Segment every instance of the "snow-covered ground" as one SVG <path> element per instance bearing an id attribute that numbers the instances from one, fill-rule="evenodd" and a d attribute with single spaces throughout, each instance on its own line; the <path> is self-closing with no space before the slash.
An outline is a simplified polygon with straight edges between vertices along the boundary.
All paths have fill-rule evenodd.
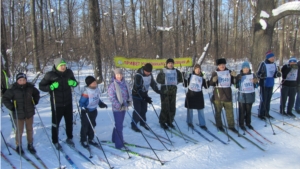
<path id="1" fill-rule="evenodd" d="M 273 142 L 273 144 L 269 143 L 257 134 L 252 131 L 253 136 L 260 140 L 263 144 L 254 139 L 247 133 L 245 136 L 267 151 L 261 150 L 249 142 L 230 131 L 229 134 L 241 144 L 245 149 L 240 148 L 233 140 L 228 142 L 227 136 L 217 131 L 217 130 L 210 120 L 214 121 L 210 100 L 208 95 L 212 88 L 204 90 L 205 104 L 205 116 L 208 129 L 214 134 L 222 140 L 230 144 L 225 145 L 198 127 L 197 128 L 200 132 L 208 138 L 214 141 L 209 142 L 195 132 L 188 129 L 186 122 L 186 108 L 184 107 L 185 91 L 180 83 L 178 87 L 176 107 L 177 108 L 175 120 L 182 132 L 199 141 L 199 143 L 195 144 L 191 142 L 186 143 L 183 139 L 168 133 L 170 139 L 174 142 L 173 146 L 166 144 L 164 145 L 172 151 L 167 151 L 159 141 L 146 137 L 153 148 L 164 149 L 164 151 L 155 151 L 160 160 L 167 161 L 163 166 L 157 161 L 152 160 L 136 156 L 129 154 L 132 158 L 128 160 L 128 154 L 103 145 L 107 157 L 111 165 L 116 168 L 130 169 L 135 168 L 177 168 L 196 169 L 200 168 L 204 169 L 221 168 L 270 168 L 274 169 L 278 168 L 293 169 L 300 168 L 300 121 L 288 118 L 283 120 L 289 124 L 284 124 L 278 121 L 271 121 L 275 125 L 273 128 L 276 134 L 274 135 L 270 125 L 265 126 L 265 122 L 260 120 L 252 115 L 252 124 L 255 129 L 265 137 Z M 36 113 L 34 123 L 34 143 L 37 153 L 46 164 L 48 168 L 55 168 L 59 167 L 58 160 L 44 131 L 40 120 Z M 111 105 L 106 93 L 102 93 L 102 100 L 108 105 L 108 109 L 98 109 L 97 125 L 95 129 L 100 140 L 111 140 L 112 130 L 114 126 Z M 93 158 L 90 159 L 97 165 L 93 165 L 63 143 L 61 143 L 65 151 L 79 168 L 109 168 L 107 164 L 99 159 L 105 159 L 102 151 L 92 146 Z M 37 107 L 39 113 L 45 126 L 47 132 L 51 139 L 51 111 L 49 94 L 41 92 L 42 97 Z M 135 132 L 130 129 L 130 116 L 126 114 L 124 125 L 124 138 L 126 142 L 150 147 L 141 134 Z M 75 88 L 77 95 L 73 102 L 74 110 L 74 127 L 73 132 L 75 145 L 83 154 L 89 157 L 89 152 L 80 146 L 80 121 L 76 104 L 79 98 L 79 90 Z M 3 107 L 4 113 L 1 114 L 1 130 L 4 136 L 5 140 L 14 146 L 14 136 L 9 118 L 8 111 Z M 153 108 L 149 104 L 147 115 L 147 121 L 152 130 L 162 136 L 166 137 L 165 132 L 160 128 L 157 117 Z M 12 155 L 8 155 L 8 152 L 2 139 L 1 140 L 1 150 L 10 161 L 18 168 L 20 168 L 20 157 L 10 148 Z M 85 66 L 80 72 L 79 79 L 81 88 L 85 85 L 84 80 L 87 75 L 92 75 L 91 66 Z M 153 104 L 158 115 L 160 111 L 160 97 L 151 88 L 149 94 L 153 100 Z M 279 102 L 280 90 L 275 91 L 271 105 L 272 109 L 279 110 Z M 25 132 L 22 139 L 25 152 L 39 167 L 43 168 L 41 164 L 31 155 L 27 149 L 27 143 Z M 155 154 L 150 149 L 135 148 L 129 147 L 131 150 L 156 158 Z M 62 120 L 60 129 L 59 138 L 65 141 L 64 120 Z M 22 168 L 29 169 L 34 167 L 22 158 Z M 60 155 L 61 163 L 71 169 L 71 166 L 62 155 Z M 1 157 L 1 168 L 11 168 L 8 163 Z M 280 121 L 284 119 L 278 113 L 271 111 L 270 114 Z M 258 108 L 259 96 L 257 95 L 257 101 L 254 103 L 252 111 L 256 113 Z M 208 66 L 202 68 L 208 72 L 212 71 L 214 67 Z M 194 113 L 194 124 L 198 123 L 196 111 Z M 29 82 L 36 75 L 28 73 Z M 239 70 L 237 66 L 228 64 L 232 69 Z M 78 77 L 76 68 L 72 68 L 77 79 Z M 141 130 L 149 135 L 152 135 L 142 127 Z M 277 78 L 274 90 L 278 87 L 279 83 Z M 128 111 L 132 116 L 132 108 Z M 38 87 L 39 79 L 35 86 Z M 279 130 L 279 127 L 286 131 Z M 237 117 L 234 110 L 235 119 Z M 153 75 L 156 77 L 155 70 Z M 118 157 L 117 155 L 124 157 L 125 158 Z M 235 96 L 235 89 L 233 93 Z"/>

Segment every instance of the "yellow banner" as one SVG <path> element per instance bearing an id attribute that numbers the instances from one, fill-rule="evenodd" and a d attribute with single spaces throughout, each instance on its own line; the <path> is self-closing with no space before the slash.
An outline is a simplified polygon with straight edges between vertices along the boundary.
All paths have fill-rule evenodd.
<path id="1" fill-rule="evenodd" d="M 121 68 L 138 69 L 145 65 L 147 63 L 151 63 L 153 67 L 153 69 L 161 69 L 165 67 L 166 61 L 168 59 L 150 59 L 132 58 L 127 58 L 120 56 L 115 56 L 114 59 L 115 66 Z M 186 57 L 184 58 L 174 58 L 174 63 L 175 61 L 174 67 L 180 67 L 180 66 L 184 67 L 188 67 L 192 66 L 192 58 Z"/>

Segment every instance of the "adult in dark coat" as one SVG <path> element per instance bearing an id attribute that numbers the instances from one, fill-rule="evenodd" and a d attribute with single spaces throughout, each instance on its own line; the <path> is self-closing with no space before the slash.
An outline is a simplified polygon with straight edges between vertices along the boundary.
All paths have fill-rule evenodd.
<path id="1" fill-rule="evenodd" d="M 299 60 L 297 64 L 298 66 L 298 75 L 297 79 L 298 83 L 297 88 L 297 94 L 294 109 L 295 107 L 295 111 L 299 114 L 300 114 L 300 62 Z"/>
<path id="2" fill-rule="evenodd" d="M 189 127 L 193 128 L 194 127 L 193 122 L 193 109 L 197 109 L 198 115 L 199 124 L 201 128 L 207 130 L 206 125 L 204 113 L 204 107 L 205 107 L 203 94 L 202 89 L 204 86 L 206 89 L 210 86 L 209 85 L 205 78 L 203 76 L 205 75 L 201 72 L 201 68 L 199 64 L 196 64 L 194 67 L 193 73 L 188 76 L 188 79 L 184 79 L 184 86 L 189 88 L 186 94 L 185 105 L 187 109 L 187 117 L 186 121 L 187 121 Z"/>
<path id="3" fill-rule="evenodd" d="M 140 121 L 140 125 L 144 127 L 147 130 L 149 130 L 148 126 L 145 123 L 146 121 L 147 103 L 152 104 L 152 98 L 148 96 L 148 91 L 150 86 L 156 93 L 160 94 L 160 92 L 155 81 L 151 72 L 153 67 L 150 63 L 146 63 L 144 66 L 137 70 L 137 72 L 135 76 L 134 77 L 134 82 L 132 91 L 132 95 L 134 108 L 135 109 L 133 112 L 131 126 L 132 129 L 137 132 L 141 132 L 137 125 Z"/>
<path id="4" fill-rule="evenodd" d="M 72 134 L 73 126 L 73 116 L 72 93 L 72 87 L 77 87 L 77 82 L 75 78 L 72 70 L 66 67 L 66 63 L 63 58 L 58 58 L 54 60 L 54 65 L 52 71 L 47 72 L 44 77 L 39 84 L 39 90 L 50 93 L 51 102 L 52 118 L 52 141 L 56 148 L 60 149 L 61 147 L 58 142 L 58 130 L 61 119 L 64 117 L 66 126 L 66 130 L 67 138 L 66 142 L 71 145 L 75 145 L 72 140 L 73 136 Z"/>
<path id="5" fill-rule="evenodd" d="M 25 73 L 19 73 L 16 77 L 16 81 L 11 88 L 12 89 L 7 89 L 3 96 L 2 101 L 5 106 L 12 112 L 13 117 L 15 126 L 17 127 L 15 139 L 17 147 L 17 152 L 24 153 L 22 149 L 22 136 L 25 124 L 26 128 L 26 132 L 28 145 L 28 149 L 31 153 L 35 153 L 36 151 L 33 146 L 33 117 L 35 113 L 35 105 L 38 104 L 40 98 L 39 91 L 31 83 L 27 83 L 27 79 Z"/>

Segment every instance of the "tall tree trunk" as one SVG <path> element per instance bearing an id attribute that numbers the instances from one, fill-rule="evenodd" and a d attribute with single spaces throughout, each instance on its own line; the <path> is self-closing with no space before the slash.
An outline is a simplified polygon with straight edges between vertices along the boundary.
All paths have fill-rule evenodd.
<path id="1" fill-rule="evenodd" d="M 238 19 L 238 7 L 239 1 L 237 0 L 234 3 L 234 34 L 233 32 L 234 36 L 233 34 L 234 38 L 234 43 L 233 48 L 234 56 L 233 54 L 234 59 L 237 59 L 237 50 L 238 46 L 237 48 L 238 32 L 238 25 L 237 27 Z M 229 24 L 229 21 L 228 22 Z"/>
<path id="2" fill-rule="evenodd" d="M 174 31 L 174 52 L 175 58 L 179 58 L 180 57 L 179 50 L 180 52 L 179 43 L 179 4 L 178 0 L 176 0 L 176 4 L 175 1 L 175 0 L 173 2 L 173 21 L 175 26 Z M 176 7 L 176 11 L 175 9 Z"/>
<path id="3" fill-rule="evenodd" d="M 113 37 L 114 51 L 115 49 L 114 53 L 116 54 L 118 53 L 118 49 L 117 44 L 115 30 L 114 25 L 113 14 L 114 16 L 113 11 L 113 9 L 112 0 L 109 0 L 110 6 L 109 10 L 110 16 L 110 24 Z"/>
<path id="4" fill-rule="evenodd" d="M 158 4 L 157 19 L 157 25 L 162 27 L 164 26 L 163 21 L 163 0 L 158 0 Z M 163 53 L 163 31 L 159 31 L 158 33 L 157 46 L 157 55 L 158 55 L 163 58 L 164 58 Z"/>
<path id="5" fill-rule="evenodd" d="M 35 9 L 35 0 L 30 0 L 30 4 L 31 26 L 33 49 L 33 61 L 35 69 L 36 72 L 41 71 L 40 66 L 39 60 L 38 57 L 37 40 L 37 30 L 36 26 Z"/>
<path id="6" fill-rule="evenodd" d="M 196 33 L 195 18 L 195 0 L 192 0 L 191 9 L 192 14 L 191 12 L 192 17 L 191 15 L 192 23 L 192 38 L 193 44 L 192 42 L 193 54 L 193 62 L 194 64 L 197 56 L 197 50 L 196 37 Z"/>
<path id="7" fill-rule="evenodd" d="M 213 29 L 214 35 L 214 45 L 215 55 L 215 59 L 218 59 L 219 57 L 219 51 L 218 36 L 218 0 L 214 0 L 214 25 Z"/>
<path id="8" fill-rule="evenodd" d="M 3 1 L 1 1 L 1 54 L 4 60 L 4 64 L 2 59 L 1 62 L 1 68 L 6 71 L 8 77 L 10 77 L 9 67 L 7 53 L 6 54 L 7 47 L 6 26 L 4 16 Z"/>
<path id="9" fill-rule="evenodd" d="M 40 29 L 40 50 L 41 48 L 40 53 L 40 57 L 41 55 L 44 59 L 44 26 L 43 19 L 44 21 L 43 10 L 43 0 L 40 0 L 40 7 L 39 5 L 40 13 L 39 27 Z"/>
<path id="10" fill-rule="evenodd" d="M 59 51 L 58 47 L 59 49 L 59 44 L 55 42 L 58 40 L 57 30 L 55 21 L 54 10 L 52 7 L 51 2 L 51 0 L 48 0 L 48 2 L 51 14 L 52 28 L 53 28 L 52 30 L 54 33 L 54 39 L 55 37 L 54 42 L 56 45 L 56 55 L 60 54 L 59 53 Z M 52 12 L 51 10 L 52 8 Z"/>
<path id="11" fill-rule="evenodd" d="M 102 65 L 100 47 L 100 15 L 99 4 L 98 0 L 89 0 L 89 11 L 91 27 L 92 46 L 93 54 L 94 65 L 95 65 L 94 69 L 94 73 L 95 77 L 100 84 L 103 80 L 102 71 Z"/>
<path id="12" fill-rule="evenodd" d="M 133 46 L 132 50 L 134 50 L 130 53 L 134 56 L 132 57 L 137 57 L 137 48 L 138 50 L 137 41 L 137 34 L 136 21 L 135 16 L 136 18 L 135 13 L 135 3 L 134 5 L 133 0 L 130 0 L 131 9 L 132 13 L 132 22 L 134 35 L 133 36 L 133 43 L 131 44 L 133 44 L 132 48 Z M 128 36 L 128 33 L 127 34 Z"/>

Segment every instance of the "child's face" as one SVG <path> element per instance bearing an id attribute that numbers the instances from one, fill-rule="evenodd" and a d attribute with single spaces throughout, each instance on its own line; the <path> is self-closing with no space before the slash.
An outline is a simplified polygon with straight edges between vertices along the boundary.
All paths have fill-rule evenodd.
<path id="1" fill-rule="evenodd" d="M 174 68 L 174 63 L 173 62 L 169 62 L 167 65 L 167 68 L 170 69 Z"/>
<path id="2" fill-rule="evenodd" d="M 96 81 L 92 82 L 89 86 L 91 88 L 95 89 L 97 86 L 97 82 Z"/>
<path id="3" fill-rule="evenodd" d="M 226 65 L 224 64 L 220 64 L 217 66 L 220 71 L 224 71 L 226 67 Z"/>
<path id="4" fill-rule="evenodd" d="M 66 64 L 63 64 L 57 67 L 57 69 L 58 71 L 63 72 L 66 70 Z"/>
<path id="5" fill-rule="evenodd" d="M 20 85 L 25 85 L 27 81 L 25 78 L 21 78 L 17 80 L 17 83 Z"/>
<path id="6" fill-rule="evenodd" d="M 197 68 L 194 70 L 195 74 L 199 75 L 201 71 L 200 68 Z"/>
<path id="7" fill-rule="evenodd" d="M 250 73 L 249 72 L 250 69 L 248 67 L 244 67 L 242 70 L 244 74 Z"/>
<path id="8" fill-rule="evenodd" d="M 121 74 L 116 74 L 115 76 L 118 81 L 121 81 L 123 77 L 123 75 Z"/>

